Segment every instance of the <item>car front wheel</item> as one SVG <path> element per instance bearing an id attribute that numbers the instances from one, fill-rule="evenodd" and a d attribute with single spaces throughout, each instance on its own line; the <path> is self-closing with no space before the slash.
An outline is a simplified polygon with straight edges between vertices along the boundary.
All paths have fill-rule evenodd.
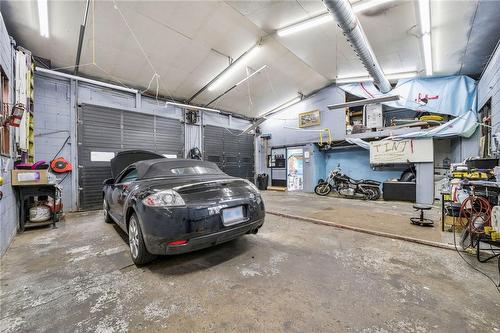
<path id="1" fill-rule="evenodd" d="M 130 216 L 128 229 L 129 243 L 130 251 L 133 262 L 138 266 L 143 265 L 153 260 L 155 257 L 147 251 L 144 241 L 142 233 L 136 214 L 135 213 Z"/>

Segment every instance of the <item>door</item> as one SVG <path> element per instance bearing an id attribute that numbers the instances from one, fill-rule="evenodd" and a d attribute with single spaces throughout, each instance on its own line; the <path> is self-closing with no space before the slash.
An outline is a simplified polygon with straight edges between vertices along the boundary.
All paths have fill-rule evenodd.
<path id="1" fill-rule="evenodd" d="M 303 148 L 287 148 L 287 191 L 303 191 L 304 175 L 303 169 L 304 165 L 304 155 Z"/>
<path id="2" fill-rule="evenodd" d="M 204 148 L 203 155 L 205 160 L 216 163 L 222 171 L 231 176 L 247 179 L 254 182 L 254 175 L 255 171 L 254 160 L 254 135 L 242 133 L 242 131 L 209 125 L 204 125 Z"/>
<path id="3" fill-rule="evenodd" d="M 271 170 L 271 185 L 278 187 L 286 187 L 287 182 L 286 171 L 286 148 L 271 148 L 271 154 L 269 163 L 268 163 Z"/>
<path id="4" fill-rule="evenodd" d="M 163 155 L 167 154 L 182 157 L 184 148 L 184 131 L 181 122 L 177 119 L 168 118 L 159 116 L 92 105 L 82 104 L 78 110 L 78 171 L 79 193 L 79 210 L 87 210 L 100 209 L 102 205 L 102 191 L 104 179 L 111 178 L 111 170 L 109 161 L 120 151 L 135 149 L 143 149 L 156 152 Z"/>
<path id="5" fill-rule="evenodd" d="M 137 179 L 138 175 L 136 168 L 129 168 L 120 174 L 117 178 L 114 185 L 109 205 L 110 211 L 114 218 L 118 221 L 122 222 L 124 207 L 125 202 L 130 192 L 130 187 L 131 183 Z"/>

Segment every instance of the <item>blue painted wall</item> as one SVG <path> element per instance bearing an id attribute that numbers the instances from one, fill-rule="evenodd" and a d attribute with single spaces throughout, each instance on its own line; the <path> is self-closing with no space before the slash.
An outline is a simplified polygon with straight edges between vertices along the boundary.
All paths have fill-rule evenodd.
<path id="1" fill-rule="evenodd" d="M 401 171 L 375 171 L 370 167 L 369 160 L 369 151 L 361 148 L 352 148 L 354 149 L 338 150 L 325 153 L 325 172 L 328 173 L 339 164 L 343 172 L 344 173 L 354 179 L 370 179 L 380 181 L 382 182 L 390 178 L 399 178 L 401 174 Z"/>

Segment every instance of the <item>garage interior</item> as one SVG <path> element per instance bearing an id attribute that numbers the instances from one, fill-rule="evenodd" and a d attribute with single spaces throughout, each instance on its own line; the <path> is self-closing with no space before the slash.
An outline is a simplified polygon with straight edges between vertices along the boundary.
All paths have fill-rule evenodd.
<path id="1" fill-rule="evenodd" d="M 1 144 L 0 169 L 0 332 L 203 332 L 208 331 L 319 332 L 500 332 L 500 35 L 500 1 L 474 0 L 141 1 L 51 0 L 21 1 L 7 0 L 0 3 Z M 142 162 L 138 157 L 118 176 L 110 166 L 122 153 L 154 153 L 166 165 L 186 159 L 201 166 L 213 166 L 221 177 L 240 182 L 265 212 L 264 223 L 233 240 L 219 235 L 209 247 L 181 254 L 160 255 L 144 265 L 134 260 L 127 202 L 143 179 L 137 176 L 130 183 L 118 181 Z M 240 210 L 248 217 L 226 225 L 227 196 L 211 196 L 206 189 L 206 201 L 195 205 L 211 214 L 195 220 L 205 225 L 214 221 L 218 233 L 235 230 L 248 221 L 251 207 Z M 183 176 L 191 183 L 169 189 L 187 206 L 194 207 L 180 189 L 212 181 L 201 174 Z M 186 233 L 161 246 L 180 248 L 196 242 Z M 109 212 L 122 210 L 124 227 Z M 116 201 L 109 203 L 119 185 L 124 190 Z M 141 202 L 157 193 L 149 186 Z M 218 209 L 204 208 L 210 200 L 219 204 Z M 136 205 L 139 229 L 145 228 Z"/>

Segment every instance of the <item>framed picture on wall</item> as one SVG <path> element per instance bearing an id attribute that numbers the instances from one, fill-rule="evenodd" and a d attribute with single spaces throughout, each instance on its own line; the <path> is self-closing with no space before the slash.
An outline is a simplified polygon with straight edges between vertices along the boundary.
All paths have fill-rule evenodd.
<path id="1" fill-rule="evenodd" d="M 312 111 L 301 113 L 299 115 L 299 126 L 300 128 L 313 126 L 320 125 L 320 111 L 318 110 L 314 110 Z"/>

